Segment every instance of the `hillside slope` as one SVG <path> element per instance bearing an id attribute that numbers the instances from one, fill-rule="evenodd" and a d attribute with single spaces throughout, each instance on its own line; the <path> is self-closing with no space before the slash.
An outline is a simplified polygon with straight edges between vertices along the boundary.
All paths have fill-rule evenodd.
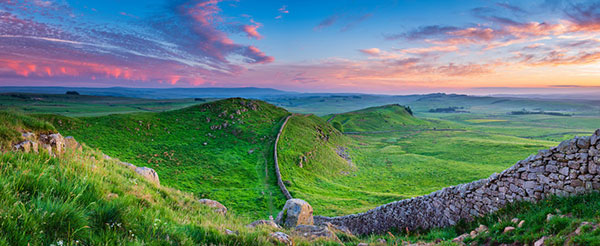
<path id="1" fill-rule="evenodd" d="M 250 229 L 245 227 L 247 220 L 236 216 L 235 212 L 221 215 L 197 201 L 194 195 L 154 184 L 113 159 L 106 159 L 101 152 L 90 149 L 84 145 L 82 149 L 52 147 L 53 156 L 40 146 L 39 153 L 12 152 L 8 146 L 25 139 L 20 135 L 11 139 L 1 137 L 2 141 L 11 144 L 0 147 L 0 187 L 0 245 L 205 245 L 209 244 L 224 245 L 270 245 L 268 236 L 270 231 L 265 228 Z M 4 128 L 21 133 L 54 133 L 51 124 L 27 116 L 3 112 L 0 121 Z M 225 229 L 239 232 L 227 236 Z"/>
<path id="2" fill-rule="evenodd" d="M 373 107 L 345 113 L 323 116 L 334 125 L 338 122 L 340 123 L 344 132 L 364 132 L 387 131 L 399 130 L 401 128 L 407 126 L 419 126 L 426 127 L 432 124 L 430 122 L 414 117 L 410 108 L 396 104 Z"/>
<path id="3" fill-rule="evenodd" d="M 260 101 L 233 98 L 208 103 L 178 110 L 158 113 L 143 113 L 112 115 L 99 117 L 71 118 L 53 115 L 39 116 L 50 121 L 64 134 L 71 135 L 92 147 L 100 149 L 109 155 L 137 165 L 144 165 L 154 168 L 161 178 L 161 183 L 180 190 L 191 192 L 200 197 L 222 201 L 228 207 L 252 217 L 263 217 L 275 214 L 285 199 L 276 185 L 273 167 L 273 141 L 277 131 L 288 112 L 282 109 Z"/>
<path id="4" fill-rule="evenodd" d="M 315 214 L 330 216 L 363 212 L 385 203 L 423 195 L 448 186 L 469 182 L 486 177 L 495 172 L 500 172 L 517 161 L 542 148 L 553 145 L 553 142 L 482 133 L 449 122 L 417 118 L 411 115 L 403 106 L 390 105 L 336 115 L 331 124 L 325 122 L 326 117 L 318 119 L 313 116 L 294 116 L 284 130 L 278 146 L 281 171 L 284 180 L 289 180 L 291 184 L 288 188 L 296 198 L 304 199 L 313 205 Z M 345 134 L 341 134 L 333 127 L 338 119 L 346 119 Z M 308 153 L 312 154 L 308 159 L 309 165 L 298 165 Z M 327 132 L 332 136 L 324 139 L 316 137 L 322 132 Z M 343 161 L 339 154 L 350 159 L 350 163 Z M 376 122 L 386 122 L 380 129 Z M 353 130 L 361 130 L 356 132 L 348 132 L 346 126 Z"/>

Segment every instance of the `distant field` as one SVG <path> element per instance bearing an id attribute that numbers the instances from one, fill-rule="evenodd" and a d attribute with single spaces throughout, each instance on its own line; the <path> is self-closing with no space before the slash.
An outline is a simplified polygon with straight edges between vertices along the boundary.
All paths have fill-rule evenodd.
<path id="1" fill-rule="evenodd" d="M 152 99 L 130 98 L 99 96 L 71 95 L 47 94 L 7 93 L 5 94 L 0 94 L 0 110 L 8 110 L 17 111 L 25 113 L 40 113 L 59 114 L 67 116 L 98 116 L 112 114 L 120 114 L 140 112 L 159 112 L 177 109 L 186 107 L 215 100 L 216 99 L 202 99 L 200 102 L 193 99 L 166 99 L 156 100 Z"/>

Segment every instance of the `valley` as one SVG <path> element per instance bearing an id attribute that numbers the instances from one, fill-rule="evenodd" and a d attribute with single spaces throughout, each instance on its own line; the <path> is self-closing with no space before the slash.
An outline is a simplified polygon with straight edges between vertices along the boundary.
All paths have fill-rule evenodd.
<path id="1" fill-rule="evenodd" d="M 31 94 L 0 94 L 1 108 L 6 112 L 1 121 L 12 123 L 0 129 L 4 145 L 11 145 L 25 129 L 36 129 L 40 132 L 56 131 L 74 137 L 89 149 L 137 166 L 145 166 L 156 170 L 162 186 L 180 191 L 199 199 L 213 199 L 225 205 L 238 224 L 276 216 L 287 200 L 277 185 L 273 154 L 276 147 L 282 181 L 293 197 L 307 201 L 318 216 L 338 216 L 365 212 L 386 203 L 418 197 L 444 188 L 474 181 L 499 173 L 540 150 L 556 146 L 560 141 L 594 133 L 600 119 L 599 105 L 594 101 L 546 101 L 538 99 L 480 97 L 440 94 L 406 96 L 340 95 L 267 97 L 263 100 L 238 98 L 170 99 L 134 99 L 102 96 Z M 410 240 L 427 240 L 428 236 L 453 240 L 460 232 L 478 226 L 470 223 L 453 228 L 434 229 L 419 236 L 395 232 L 395 236 Z M 509 114 L 522 109 L 566 113 L 562 114 Z M 434 109 L 449 106 L 466 112 L 440 112 Z M 283 128 L 279 142 L 275 147 L 275 138 L 285 119 L 291 116 Z M 397 239 L 385 236 L 389 242 Z M 366 237 L 358 240 L 378 240 Z"/>

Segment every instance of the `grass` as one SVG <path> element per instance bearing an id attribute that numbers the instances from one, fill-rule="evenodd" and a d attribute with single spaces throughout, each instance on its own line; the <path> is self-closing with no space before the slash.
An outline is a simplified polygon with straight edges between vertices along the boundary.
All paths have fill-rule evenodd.
<path id="1" fill-rule="evenodd" d="M 320 120 L 302 116 L 294 116 L 284 131 L 279 147 L 279 156 L 283 179 L 289 179 L 292 185 L 287 187 L 295 197 L 304 199 L 313 205 L 315 214 L 331 216 L 362 212 L 385 203 L 430 193 L 445 187 L 485 178 L 495 172 L 500 172 L 539 150 L 557 144 L 550 141 L 534 140 L 476 131 L 464 125 L 444 121 L 415 118 L 398 106 L 392 106 L 367 109 L 367 110 L 336 115 L 334 120 L 345 119 L 344 129 L 361 130 L 350 135 L 337 135 L 332 126 L 327 127 L 331 136 L 327 142 L 315 136 L 324 125 L 325 116 Z M 346 147 L 352 162 L 351 169 L 346 161 L 339 157 L 335 151 L 336 146 Z M 298 167 L 299 159 L 307 153 L 313 153 L 304 168 Z M 375 122 L 390 122 L 378 129 Z"/>
<path id="2" fill-rule="evenodd" d="M 0 157 L 0 230 L 0 245 L 177 245 L 220 244 L 233 245 L 268 244 L 268 231 L 251 231 L 245 228 L 246 221 L 234 215 L 219 216 L 197 202 L 191 194 L 164 187 L 156 187 L 130 170 L 112 161 L 103 161 L 101 153 L 87 149 L 82 153 L 70 152 L 60 158 L 52 158 L 46 154 L 6 153 Z M 224 228 L 239 231 L 239 235 L 224 235 Z"/>
<path id="3" fill-rule="evenodd" d="M 267 227 L 247 228 L 251 220 L 244 214 L 230 208 L 226 215 L 217 214 L 211 209 L 197 202 L 199 198 L 193 194 L 150 182 L 114 159 L 105 159 L 103 153 L 84 144 L 82 151 L 68 150 L 58 157 L 51 157 L 45 150 L 39 153 L 6 152 L 0 155 L 0 224 L 0 245 L 168 245 L 274 245 L 269 235 L 274 230 Z M 335 242 L 320 240 L 310 242 L 303 238 L 292 235 L 295 245 L 339 245 Z M 33 122 L 37 120 L 18 114 L 2 118 L 2 123 L 14 121 L 25 117 Z M 47 122 L 38 121 L 38 123 L 51 126 Z M 291 235 L 291 231 L 283 229 L 284 233 Z M 235 231 L 229 235 L 226 230 Z"/>
<path id="4" fill-rule="evenodd" d="M 11 144 L 22 140 L 22 133 L 27 132 L 31 132 L 39 134 L 42 133 L 46 133 L 55 131 L 54 127 L 47 122 L 36 119 L 32 117 L 21 114 L 15 112 L 5 111 L 0 111 L 0 122 L 3 122 L 0 126 L 0 149 L 11 149 Z"/>
<path id="5" fill-rule="evenodd" d="M 485 233 L 480 233 L 475 238 L 468 237 L 464 242 L 468 244 L 472 243 L 478 245 L 498 245 L 502 244 L 515 245 L 531 245 L 542 237 L 547 237 L 545 245 L 600 245 L 600 231 L 592 228 L 600 222 L 600 193 L 595 192 L 590 194 L 568 197 L 551 197 L 536 203 L 520 202 L 509 204 L 504 208 L 492 214 L 469 221 L 461 221 L 455 226 L 424 231 L 406 232 L 384 235 L 384 239 L 390 242 L 400 242 L 405 241 L 414 242 L 423 241 L 428 242 L 442 240 L 442 245 L 451 243 L 452 239 L 462 234 L 471 232 L 480 225 L 484 225 L 489 228 Z M 504 234 L 504 228 L 508 226 L 516 227 L 514 231 Z M 579 226 L 582 230 L 578 236 L 575 232 Z M 588 222 L 592 225 L 582 226 L 582 222 Z M 523 226 L 519 228 L 518 223 L 523 220 Z M 369 236 L 371 241 L 378 236 Z M 548 219 L 549 214 L 555 215 Z M 512 222 L 515 217 L 517 222 Z"/>
<path id="6" fill-rule="evenodd" d="M 382 131 L 397 130 L 399 126 L 414 126 L 418 125 L 424 127 L 428 126 L 429 122 L 420 119 L 412 116 L 405 106 L 394 104 L 363 109 L 342 114 L 328 115 L 324 116 L 325 119 L 330 119 L 334 124 L 337 122 L 342 125 L 344 132 L 355 132 L 378 131 Z"/>
<path id="7" fill-rule="evenodd" d="M 68 116 L 99 116 L 120 113 L 118 114 L 141 112 L 159 112 L 183 108 L 209 101 L 213 101 L 216 99 L 202 99 L 202 101 L 196 101 L 193 99 L 166 99 L 156 100 L 152 99 L 130 98 L 102 96 L 47 94 L 17 93 L 2 93 L 0 96 L 0 110 L 7 110 L 16 111 L 24 113 L 41 113 L 58 114 Z"/>
<path id="8" fill-rule="evenodd" d="M 52 122 L 64 135 L 73 135 L 77 139 L 112 156 L 139 166 L 149 166 L 156 170 L 161 180 L 161 184 L 185 191 L 192 192 L 199 197 L 217 200 L 229 208 L 253 218 L 264 218 L 276 214 L 285 201 L 276 184 L 272 159 L 274 137 L 288 112 L 282 109 L 260 101 L 247 100 L 238 98 L 213 102 L 178 110 L 156 113 L 119 114 L 97 117 L 72 118 L 54 115 L 39 116 Z"/>

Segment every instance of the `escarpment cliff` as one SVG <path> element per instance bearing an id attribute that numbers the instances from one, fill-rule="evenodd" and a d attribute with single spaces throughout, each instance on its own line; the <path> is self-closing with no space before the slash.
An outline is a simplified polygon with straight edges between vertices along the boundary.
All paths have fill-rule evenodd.
<path id="1" fill-rule="evenodd" d="M 467 220 L 494 212 L 508 203 L 519 201 L 538 201 L 552 195 L 566 196 L 579 194 L 600 189 L 600 128 L 592 136 L 580 137 L 565 141 L 556 147 L 545 150 L 540 150 L 538 154 L 529 156 L 499 174 L 493 174 L 488 178 L 465 184 L 445 188 L 427 195 L 389 203 L 363 213 L 336 217 L 314 216 L 315 225 L 328 223 L 349 228 L 355 234 L 381 233 L 395 229 L 400 231 L 450 226 L 463 219 Z"/>

